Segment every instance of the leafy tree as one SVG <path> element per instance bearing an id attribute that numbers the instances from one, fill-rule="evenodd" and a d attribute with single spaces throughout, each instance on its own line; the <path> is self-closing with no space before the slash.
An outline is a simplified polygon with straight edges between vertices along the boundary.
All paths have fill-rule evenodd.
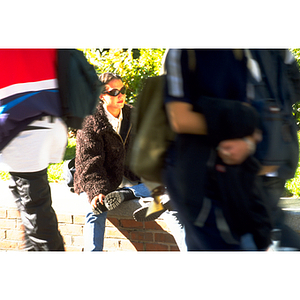
<path id="1" fill-rule="evenodd" d="M 299 67 L 300 67 L 300 48 L 292 48 L 294 49 L 290 49 L 290 50 L 293 54 L 298 63 Z"/>
<path id="2" fill-rule="evenodd" d="M 127 89 L 127 102 L 134 105 L 137 97 L 142 87 L 143 80 L 149 77 L 159 75 L 162 65 L 162 60 L 165 50 L 166 49 L 156 49 L 152 48 L 144 49 L 124 49 L 120 48 L 114 49 L 106 49 L 95 48 L 91 49 L 81 49 L 90 63 L 94 65 L 98 75 L 105 72 L 111 72 L 116 73 L 122 77 Z"/>

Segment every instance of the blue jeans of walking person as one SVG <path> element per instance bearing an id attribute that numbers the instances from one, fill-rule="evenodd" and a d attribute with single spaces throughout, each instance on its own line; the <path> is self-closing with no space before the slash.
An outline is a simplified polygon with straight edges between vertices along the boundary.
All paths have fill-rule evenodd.
<path id="1" fill-rule="evenodd" d="M 94 214 L 92 209 L 87 213 L 86 217 L 84 229 L 84 251 L 102 251 L 103 249 L 105 226 L 107 215 L 107 211 L 100 214 Z M 134 194 L 136 198 L 147 197 L 151 196 L 149 191 L 144 184 L 139 184 L 129 187 L 123 187 L 131 190 Z"/>
<path id="2" fill-rule="evenodd" d="M 300 238 L 298 234 L 291 228 L 285 223 L 285 216 L 283 211 L 278 204 L 279 204 L 280 198 L 283 194 L 286 180 L 278 177 L 268 176 L 263 176 L 263 185 L 264 189 L 267 194 L 266 200 L 268 201 L 266 204 L 269 210 L 272 221 L 275 229 L 281 229 L 281 238 L 280 245 L 281 247 L 292 248 L 299 251 L 300 249 Z"/>

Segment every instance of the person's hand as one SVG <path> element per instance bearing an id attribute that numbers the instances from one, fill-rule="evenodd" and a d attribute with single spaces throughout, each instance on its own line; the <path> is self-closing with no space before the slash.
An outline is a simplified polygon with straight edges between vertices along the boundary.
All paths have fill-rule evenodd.
<path id="1" fill-rule="evenodd" d="M 99 201 L 102 205 L 103 203 L 103 201 L 105 197 L 105 195 L 101 194 L 100 194 L 96 196 L 92 199 L 91 204 L 91 206 L 95 209 L 97 206 L 97 202 Z"/>
<path id="2" fill-rule="evenodd" d="M 232 165 L 237 165 L 243 163 L 247 158 L 249 156 L 254 153 L 255 149 L 256 146 L 254 137 L 251 136 L 244 139 L 237 139 L 225 140 L 219 143 L 217 149 L 219 157 L 222 159 L 225 164 Z"/>

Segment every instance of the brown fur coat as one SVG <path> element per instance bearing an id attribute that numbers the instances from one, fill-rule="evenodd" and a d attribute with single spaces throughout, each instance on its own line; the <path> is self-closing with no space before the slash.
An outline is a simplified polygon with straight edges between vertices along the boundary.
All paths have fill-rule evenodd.
<path id="1" fill-rule="evenodd" d="M 140 180 L 129 169 L 125 162 L 126 160 L 126 155 L 129 151 L 130 140 L 132 139 L 131 132 L 132 126 L 130 118 L 132 107 L 126 104 L 122 109 L 123 117 L 120 134 L 116 133 L 107 119 L 102 103 L 99 103 L 94 114 L 85 118 L 82 129 L 77 132 L 76 158 L 75 161 L 76 171 L 74 177 L 74 185 L 76 193 L 86 192 L 90 201 L 97 195 L 102 194 L 106 195 L 111 192 L 117 189 L 121 183 L 124 176 L 131 180 Z"/>

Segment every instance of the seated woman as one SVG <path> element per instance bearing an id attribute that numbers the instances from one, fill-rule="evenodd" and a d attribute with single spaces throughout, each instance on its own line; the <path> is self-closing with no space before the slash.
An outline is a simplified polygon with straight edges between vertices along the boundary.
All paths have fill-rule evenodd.
<path id="1" fill-rule="evenodd" d="M 122 201 L 142 197 L 149 197 L 151 192 L 142 184 L 137 176 L 130 171 L 126 161 L 126 155 L 130 144 L 132 124 L 131 125 L 130 118 L 132 107 L 125 103 L 126 95 L 126 89 L 120 76 L 112 73 L 104 73 L 98 77 L 104 86 L 103 90 L 100 96 L 100 101 L 94 114 L 85 118 L 82 129 L 78 131 L 77 135 L 76 158 L 75 162 L 76 170 L 74 177 L 74 187 L 77 194 L 85 193 L 90 203 L 90 210 L 86 216 L 86 222 L 84 230 L 84 247 L 85 251 L 102 251 L 104 238 L 105 224 L 107 214 L 107 210 L 115 209 Z M 116 192 L 118 188 L 124 188 Z"/>

